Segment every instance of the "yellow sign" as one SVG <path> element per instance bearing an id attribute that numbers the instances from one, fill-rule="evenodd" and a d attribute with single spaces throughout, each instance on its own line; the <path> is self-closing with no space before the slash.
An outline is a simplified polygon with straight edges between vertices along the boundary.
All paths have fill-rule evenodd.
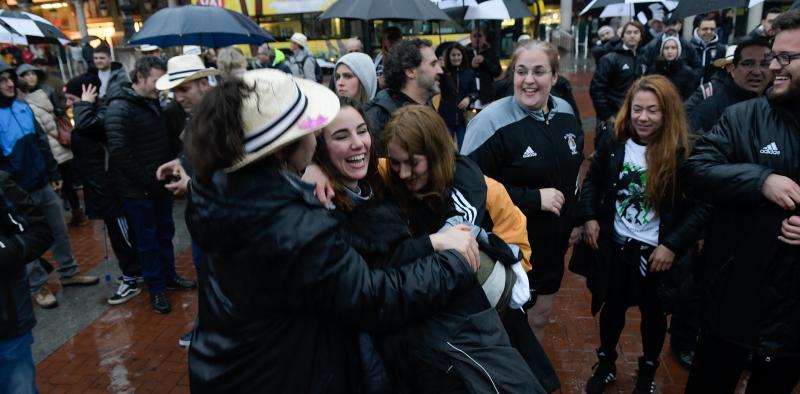
<path id="1" fill-rule="evenodd" d="M 193 4 L 208 6 L 222 7 L 252 16 L 320 12 L 328 8 L 335 0 L 192 0 Z"/>

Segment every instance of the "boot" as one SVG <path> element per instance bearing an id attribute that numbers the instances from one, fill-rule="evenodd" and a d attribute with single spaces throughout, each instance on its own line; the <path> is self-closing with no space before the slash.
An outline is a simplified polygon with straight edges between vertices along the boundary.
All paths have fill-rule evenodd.
<path id="1" fill-rule="evenodd" d="M 606 354 L 598 349 L 597 352 L 598 358 L 598 362 L 593 366 L 594 370 L 594 374 L 588 379 L 586 387 L 586 394 L 602 394 L 606 386 L 616 380 L 616 370 L 615 363 L 617 354 Z"/>
<path id="2" fill-rule="evenodd" d="M 638 359 L 639 367 L 637 374 L 636 384 L 632 394 L 651 394 L 655 393 L 656 386 L 655 383 L 655 373 L 660 363 L 657 361 L 645 361 L 644 356 Z"/>

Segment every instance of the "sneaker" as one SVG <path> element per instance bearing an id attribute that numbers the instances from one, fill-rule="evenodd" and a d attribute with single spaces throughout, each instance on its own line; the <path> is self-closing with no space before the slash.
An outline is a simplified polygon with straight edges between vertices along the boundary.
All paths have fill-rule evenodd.
<path id="1" fill-rule="evenodd" d="M 160 293 L 151 294 L 151 304 L 156 312 L 161 314 L 165 314 L 171 312 L 171 307 L 165 293 Z"/>
<path id="2" fill-rule="evenodd" d="M 108 298 L 108 303 L 112 305 L 116 305 L 121 304 L 126 302 L 140 293 L 142 291 L 138 287 L 135 281 L 131 282 L 127 282 L 123 281 L 119 286 L 115 294 Z"/>
<path id="3" fill-rule="evenodd" d="M 44 309 L 50 309 L 54 308 L 58 306 L 58 302 L 57 300 L 46 284 L 45 284 L 40 290 L 33 295 L 35 300 L 40 307 Z"/>
<path id="4" fill-rule="evenodd" d="M 134 280 L 137 284 L 142 283 L 144 283 L 144 278 L 139 275 L 135 275 L 137 276 L 128 277 L 129 281 Z M 125 277 L 121 275 L 117 277 L 117 284 L 122 284 L 125 279 Z"/>
<path id="5" fill-rule="evenodd" d="M 603 393 L 605 387 L 616 380 L 616 374 L 615 357 L 609 357 L 598 351 L 598 357 L 599 361 L 593 366 L 594 373 L 587 382 L 586 389 L 586 394 L 598 394 Z"/>
<path id="6" fill-rule="evenodd" d="M 190 331 L 179 338 L 178 344 L 182 347 L 189 347 L 191 343 L 191 340 L 192 332 Z"/>
<path id="7" fill-rule="evenodd" d="M 99 283 L 99 279 L 97 276 L 83 275 L 75 275 L 70 277 L 61 279 L 60 282 L 62 286 L 86 286 L 95 285 Z"/>
<path id="8" fill-rule="evenodd" d="M 655 377 L 656 370 L 659 365 L 658 361 L 650 362 L 652 361 L 645 361 L 643 357 L 639 359 L 639 369 L 637 374 L 636 384 L 632 394 L 651 394 L 655 393 L 656 387 L 654 379 Z"/>
<path id="9" fill-rule="evenodd" d="M 169 290 L 187 290 L 196 288 L 196 282 L 188 279 L 183 278 L 177 275 L 171 279 L 166 281 L 166 288 Z"/>

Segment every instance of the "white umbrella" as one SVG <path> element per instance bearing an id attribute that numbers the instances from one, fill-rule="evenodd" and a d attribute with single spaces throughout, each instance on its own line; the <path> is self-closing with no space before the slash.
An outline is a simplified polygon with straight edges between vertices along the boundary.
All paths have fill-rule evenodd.
<path id="1" fill-rule="evenodd" d="M 634 4 L 645 3 L 661 3 L 670 11 L 675 9 L 678 5 L 678 1 L 665 0 L 661 1 L 649 0 L 605 0 L 598 2 L 598 0 L 593 0 L 579 13 L 582 15 L 594 8 L 624 5 L 630 5 L 632 9 Z M 628 16 L 633 15 L 633 13 L 627 13 L 611 16 Z M 613 11 L 620 11 L 620 8 L 614 8 Z M 692 0 L 684 0 L 688 2 Z M 624 8 L 624 10 L 628 10 L 628 8 Z"/>
<path id="2" fill-rule="evenodd" d="M 37 15 L 26 12 L 7 10 L 2 10 L 0 13 L 0 19 L 29 40 L 51 42 L 57 43 L 64 45 L 70 42 L 68 38 L 56 27 L 52 23 Z"/>
<path id="3" fill-rule="evenodd" d="M 12 28 L 11 27 L 0 22 L 0 43 L 8 43 L 18 45 L 27 45 L 28 41 L 25 37 L 21 35 Z"/>
<path id="4" fill-rule="evenodd" d="M 520 0 L 489 0 L 482 3 L 469 6 L 464 17 L 465 20 L 495 20 L 514 19 L 534 16 Z"/>

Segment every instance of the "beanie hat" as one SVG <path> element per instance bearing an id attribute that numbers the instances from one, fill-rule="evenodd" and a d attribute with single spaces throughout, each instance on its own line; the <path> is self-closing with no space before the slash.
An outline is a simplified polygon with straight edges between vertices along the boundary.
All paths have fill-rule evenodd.
<path id="1" fill-rule="evenodd" d="M 363 53 L 350 53 L 340 58 L 335 65 L 334 72 L 338 68 L 339 64 L 344 64 L 348 66 L 358 79 L 366 91 L 366 94 L 369 100 L 373 99 L 377 90 L 377 77 L 373 60 L 367 55 Z"/>
<path id="2" fill-rule="evenodd" d="M 85 74 L 78 76 L 71 79 L 63 86 L 63 92 L 71 94 L 76 96 L 81 97 L 83 91 L 82 86 L 85 85 L 92 85 L 96 87 L 98 91 L 101 84 L 101 81 L 97 75 L 91 74 Z"/>
<path id="3" fill-rule="evenodd" d="M 672 41 L 674 41 L 677 46 L 677 55 L 676 59 L 680 58 L 682 51 L 682 47 L 680 41 L 678 37 L 672 36 L 668 36 L 663 38 L 661 46 L 660 51 L 659 53 L 663 56 L 663 51 L 665 46 L 667 42 Z"/>

